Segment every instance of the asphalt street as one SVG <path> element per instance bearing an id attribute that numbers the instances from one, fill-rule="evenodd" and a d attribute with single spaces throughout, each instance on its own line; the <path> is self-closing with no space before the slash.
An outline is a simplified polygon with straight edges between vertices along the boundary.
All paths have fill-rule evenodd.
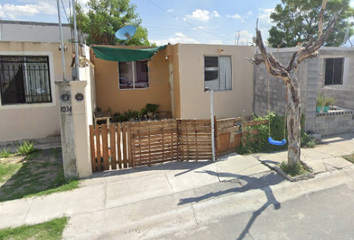
<path id="1" fill-rule="evenodd" d="M 226 240 L 243 239 L 247 240 L 252 239 L 262 240 L 283 239 L 319 239 L 323 240 L 328 239 L 354 239 L 354 229 L 353 225 L 354 215 L 354 187 L 353 183 L 349 183 L 333 188 L 317 192 L 310 193 L 288 201 L 282 202 L 278 202 L 274 197 L 270 191 L 267 195 L 268 201 L 262 206 L 256 210 L 222 218 L 207 225 L 200 225 L 193 230 L 176 232 L 175 233 L 159 237 L 159 239 L 195 239 L 212 240 L 219 239 Z"/>

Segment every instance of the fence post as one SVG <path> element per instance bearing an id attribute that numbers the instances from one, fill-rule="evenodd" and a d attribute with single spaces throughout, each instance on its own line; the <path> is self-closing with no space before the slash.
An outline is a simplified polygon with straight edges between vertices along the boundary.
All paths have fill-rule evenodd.
<path id="1" fill-rule="evenodd" d="M 216 158 L 217 158 L 219 154 L 219 139 L 218 130 L 217 119 L 215 115 L 214 118 L 214 132 L 215 144 L 215 148 L 216 152 L 215 150 Z"/>

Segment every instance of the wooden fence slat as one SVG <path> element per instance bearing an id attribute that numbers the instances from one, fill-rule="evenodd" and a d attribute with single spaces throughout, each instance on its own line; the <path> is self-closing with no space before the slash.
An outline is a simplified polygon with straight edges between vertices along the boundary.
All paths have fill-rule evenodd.
<path id="1" fill-rule="evenodd" d="M 103 164 L 104 170 L 109 170 L 108 153 L 108 141 L 107 126 L 106 124 L 102 124 L 101 127 L 102 133 L 102 142 L 103 160 Z"/>
<path id="2" fill-rule="evenodd" d="M 96 147 L 97 163 L 97 171 L 102 171 L 101 153 L 101 142 L 100 129 L 99 125 L 96 125 L 95 128 L 96 143 Z"/>
<path id="3" fill-rule="evenodd" d="M 215 143 L 214 141 L 215 154 L 215 158 L 217 158 L 219 154 L 219 140 L 218 129 L 218 125 L 216 116 L 214 116 L 214 139 Z"/>
<path id="4" fill-rule="evenodd" d="M 110 162 L 112 170 L 117 169 L 116 152 L 116 124 L 112 123 L 114 124 L 110 124 L 110 130 L 109 128 L 110 134 L 110 150 L 111 162 Z"/>
<path id="5" fill-rule="evenodd" d="M 121 143 L 122 131 L 121 125 L 119 122 L 117 125 L 117 145 L 118 165 L 119 169 L 122 169 L 122 147 Z"/>
<path id="6" fill-rule="evenodd" d="M 92 171 L 95 172 L 97 171 L 96 158 L 95 154 L 96 150 L 95 149 L 94 138 L 95 138 L 93 125 L 91 125 L 89 126 L 90 138 L 90 143 L 91 159 L 92 167 Z"/>
<path id="7" fill-rule="evenodd" d="M 129 166 L 130 168 L 134 167 L 133 162 L 131 151 L 131 132 L 130 130 L 131 124 L 128 123 L 127 126 L 127 144 L 128 150 L 127 148 L 128 154 L 128 158 Z"/>
<path id="8" fill-rule="evenodd" d="M 127 168 L 127 123 L 123 123 L 122 126 L 122 131 L 123 129 L 122 133 L 123 149 L 123 168 Z"/>

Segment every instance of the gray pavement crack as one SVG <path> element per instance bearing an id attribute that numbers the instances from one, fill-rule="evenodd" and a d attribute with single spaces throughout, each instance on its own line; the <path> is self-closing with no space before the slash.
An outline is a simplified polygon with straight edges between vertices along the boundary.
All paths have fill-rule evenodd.
<path id="1" fill-rule="evenodd" d="M 103 205 L 103 209 L 107 208 L 106 207 L 107 192 L 107 185 L 108 184 L 104 183 L 104 190 Z"/>
<path id="2" fill-rule="evenodd" d="M 24 224 L 30 210 L 32 206 L 35 199 L 33 199 L 29 207 L 23 220 L 21 225 L 23 225 Z"/>
<path id="3" fill-rule="evenodd" d="M 191 204 L 191 207 L 193 214 L 196 224 L 196 227 L 194 228 L 198 228 L 199 224 L 197 218 L 196 217 L 195 210 L 193 206 L 193 204 Z"/>
<path id="4" fill-rule="evenodd" d="M 166 174 L 166 172 L 164 172 L 164 174 L 168 183 L 169 186 L 172 193 L 175 193 L 175 190 L 174 192 L 173 187 L 169 179 Z"/>

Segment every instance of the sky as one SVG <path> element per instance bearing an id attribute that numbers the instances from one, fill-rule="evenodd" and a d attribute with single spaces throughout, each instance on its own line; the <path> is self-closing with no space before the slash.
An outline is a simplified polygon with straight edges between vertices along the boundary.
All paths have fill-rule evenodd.
<path id="1" fill-rule="evenodd" d="M 256 20 L 259 19 L 259 27 L 262 32 L 263 39 L 268 39 L 268 31 L 273 25 L 269 18 L 269 16 L 275 7 L 282 0 L 180 0 L 176 1 L 168 0 L 131 0 L 131 3 L 136 5 L 139 14 L 142 20 L 142 26 L 147 28 L 149 34 L 148 39 L 158 45 L 181 43 L 223 44 L 230 45 L 236 44 L 241 45 L 248 45 L 252 42 L 252 38 L 255 34 Z M 0 0 L 0 18 L 4 20 L 18 20 L 27 21 L 50 22 L 58 23 L 57 0 L 42 0 L 37 1 L 27 0 Z M 67 18 L 70 14 L 70 7 L 73 0 L 59 0 L 60 4 L 60 10 L 62 23 L 67 23 Z M 88 0 L 77 0 L 84 8 Z M 354 0 L 351 0 L 351 6 L 354 7 Z"/>

